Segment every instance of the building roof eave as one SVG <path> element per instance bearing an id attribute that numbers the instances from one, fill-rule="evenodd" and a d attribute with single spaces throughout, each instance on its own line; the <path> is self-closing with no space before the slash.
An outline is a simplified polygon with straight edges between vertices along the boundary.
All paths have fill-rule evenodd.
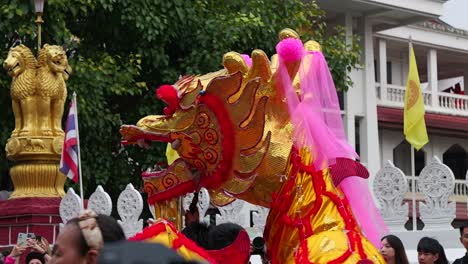
<path id="1" fill-rule="evenodd" d="M 430 133 L 441 134 L 449 136 L 464 137 L 468 136 L 468 117 L 457 116 L 429 113 L 425 113 L 425 120 L 427 128 Z M 403 109 L 377 106 L 377 110 L 379 126 L 382 127 L 394 129 L 401 129 L 403 134 Z"/>

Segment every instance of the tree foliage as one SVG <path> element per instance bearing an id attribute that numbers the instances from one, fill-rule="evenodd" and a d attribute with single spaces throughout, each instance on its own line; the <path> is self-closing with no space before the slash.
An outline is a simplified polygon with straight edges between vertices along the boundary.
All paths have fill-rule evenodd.
<path id="1" fill-rule="evenodd" d="M 346 72 L 357 66 L 359 54 L 357 45 L 346 45 L 343 29 L 338 29 L 329 38 L 325 37 L 324 13 L 314 1 L 250 0 L 241 1 L 221 0 L 174 0 L 170 1 L 148 0 L 119 1 L 113 0 L 48 0 L 44 9 L 43 43 L 64 45 L 68 51 L 69 61 L 74 71 L 68 82 L 69 96 L 75 91 L 78 95 L 81 148 L 85 191 L 89 195 L 99 183 L 113 195 L 117 194 L 130 182 L 141 188 L 140 174 L 142 169 L 151 166 L 156 162 L 164 160 L 164 145 L 156 145 L 150 152 L 134 147 L 122 148 L 120 144 L 119 126 L 123 123 L 134 124 L 142 117 L 149 114 L 161 114 L 162 104 L 154 99 L 154 88 L 163 83 L 172 83 L 182 74 L 198 74 L 220 69 L 223 53 L 233 50 L 246 54 L 257 48 L 263 49 L 269 55 L 273 54 L 278 32 L 285 27 L 293 28 L 299 32 L 304 40 L 313 39 L 321 42 L 338 88 L 345 89 L 350 85 L 350 79 L 346 77 Z M 36 31 L 33 1 L 15 0 L 0 0 L 0 64 L 6 57 L 8 50 L 18 40 L 30 47 L 36 47 Z M 0 76 L 0 103 L 3 113 L 0 119 L 0 145 L 4 147 L 13 127 L 13 117 L 10 105 L 9 87 L 11 80 L 2 70 Z M 1 177 L 5 177 L 12 164 L 6 161 L 3 150 L 0 154 Z"/>

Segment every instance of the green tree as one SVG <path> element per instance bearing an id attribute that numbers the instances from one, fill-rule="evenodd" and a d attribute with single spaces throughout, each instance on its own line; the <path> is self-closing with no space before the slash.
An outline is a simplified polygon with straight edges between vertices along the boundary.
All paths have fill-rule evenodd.
<path id="1" fill-rule="evenodd" d="M 273 54 L 278 32 L 285 27 L 296 29 L 304 39 L 315 39 L 321 43 L 339 90 L 348 88 L 350 80 L 345 73 L 358 65 L 359 54 L 357 45 L 345 45 L 343 29 L 338 28 L 333 36 L 325 39 L 324 13 L 314 1 L 250 0 L 241 1 L 219 0 L 174 0 L 170 1 L 148 0 L 117 1 L 113 0 L 48 0 L 44 9 L 43 43 L 64 45 L 68 51 L 69 61 L 74 71 L 67 84 L 70 96 L 74 90 L 78 95 L 81 147 L 85 192 L 89 195 L 99 183 L 114 197 L 130 182 L 141 188 L 140 174 L 142 169 L 151 166 L 156 162 L 164 160 L 164 145 L 156 145 L 150 152 L 134 147 L 122 148 L 120 144 L 119 126 L 123 123 L 132 124 L 145 115 L 161 113 L 163 106 L 154 97 L 154 88 L 163 83 L 172 83 L 182 74 L 206 73 L 220 68 L 223 53 L 233 50 L 246 54 L 259 47 L 269 54 Z M 6 56 L 9 48 L 18 40 L 30 47 L 36 47 L 36 28 L 32 1 L 0 0 L 0 64 Z M 13 117 L 10 106 L 9 87 L 11 80 L 4 71 L 0 71 L 0 104 L 4 113 L 0 119 L 0 145 L 4 147 L 13 127 Z M 6 161 L 5 153 L 0 151 L 0 169 L 4 178 L 11 164 Z"/>

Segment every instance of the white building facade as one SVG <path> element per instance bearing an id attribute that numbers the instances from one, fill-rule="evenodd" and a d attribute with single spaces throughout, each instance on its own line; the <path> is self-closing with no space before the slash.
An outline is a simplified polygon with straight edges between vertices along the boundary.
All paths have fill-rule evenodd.
<path id="1" fill-rule="evenodd" d="M 369 169 L 371 177 L 371 186 L 377 199 L 381 201 L 383 195 L 376 192 L 375 177 L 388 177 L 384 181 L 377 179 L 380 184 L 384 183 L 396 193 L 400 190 L 395 179 L 400 177 L 408 188 L 404 189 L 403 200 L 396 204 L 402 208 L 390 208 L 386 215 L 393 215 L 396 209 L 403 213 L 398 225 L 392 226 L 390 231 L 401 237 L 407 249 L 411 263 L 417 260 L 416 244 L 422 236 L 436 237 L 442 242 L 451 261 L 463 255 L 465 251 L 458 240 L 458 231 L 452 228 L 452 224 L 456 226 L 461 221 L 468 220 L 467 205 L 468 192 L 466 176 L 468 160 L 468 96 L 464 94 L 468 89 L 468 32 L 454 28 L 439 19 L 443 11 L 444 0 L 318 0 L 319 6 L 326 11 L 326 19 L 330 29 L 337 25 L 345 26 L 348 40 L 351 44 L 353 34 L 359 36 L 362 49 L 361 68 L 351 72 L 350 76 L 354 83 L 344 95 L 343 118 L 348 140 L 357 150 L 361 157 L 361 162 Z M 416 57 L 426 111 L 426 124 L 430 142 L 415 155 L 417 189 L 421 190 L 425 181 L 432 180 L 441 185 L 439 189 L 447 188 L 449 194 L 437 197 L 421 192 L 416 195 L 418 208 L 431 204 L 427 201 L 433 198 L 443 207 L 432 219 L 428 219 L 418 211 L 418 232 L 406 231 L 412 228 L 411 219 L 412 206 L 410 193 L 412 180 L 410 147 L 403 136 L 403 109 L 409 61 L 409 41 L 411 37 Z M 439 212 L 451 212 L 444 215 Z M 434 225 L 433 219 L 439 224 Z M 393 198 L 392 202 L 399 199 Z"/>
<path id="2" fill-rule="evenodd" d="M 350 42 L 352 34 L 358 35 L 361 40 L 362 52 L 361 69 L 351 71 L 351 77 L 354 83 L 344 95 L 344 122 L 349 142 L 359 151 L 362 161 L 368 168 L 371 175 L 375 175 L 384 165 L 387 160 L 391 161 L 407 175 L 411 176 L 410 147 L 404 140 L 403 129 L 403 105 L 408 69 L 408 59 L 409 55 L 408 42 L 412 39 L 418 65 L 426 111 L 426 122 L 430 142 L 416 156 L 416 176 L 432 157 L 437 156 L 452 169 L 459 185 L 464 183 L 466 170 L 468 143 L 468 97 L 463 94 L 468 87 L 468 59 L 468 31 L 453 28 L 437 18 L 442 15 L 444 0 L 414 0 L 410 1 L 388 0 L 322 0 L 318 3 L 327 13 L 328 26 L 344 25 Z M 460 191 L 465 191 L 463 185 Z"/>

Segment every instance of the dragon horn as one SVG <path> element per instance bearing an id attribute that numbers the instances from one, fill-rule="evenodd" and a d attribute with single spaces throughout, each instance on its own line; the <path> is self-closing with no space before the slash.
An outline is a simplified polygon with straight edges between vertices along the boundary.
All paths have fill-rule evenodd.
<path id="1" fill-rule="evenodd" d="M 312 40 L 308 40 L 310 41 L 307 41 L 304 45 L 305 50 L 314 52 L 315 51 L 322 51 L 321 45 L 317 42 Z"/>
<path id="2" fill-rule="evenodd" d="M 230 75 L 239 71 L 243 73 L 243 74 L 247 73 L 249 68 L 248 67 L 246 63 L 240 54 L 236 52 L 229 52 L 224 55 L 223 60 L 223 65 L 227 70 Z"/>
<path id="3" fill-rule="evenodd" d="M 252 78 L 260 77 L 260 81 L 262 84 L 267 82 L 271 79 L 272 73 L 270 67 L 270 63 L 266 54 L 261 50 L 254 50 L 252 53 L 252 66 L 249 73 L 249 79 L 254 79 Z"/>
<path id="4" fill-rule="evenodd" d="M 292 38 L 299 39 L 299 36 L 297 32 L 289 28 L 284 28 L 286 29 L 281 30 L 279 34 L 279 39 L 282 40 L 288 38 Z"/>

